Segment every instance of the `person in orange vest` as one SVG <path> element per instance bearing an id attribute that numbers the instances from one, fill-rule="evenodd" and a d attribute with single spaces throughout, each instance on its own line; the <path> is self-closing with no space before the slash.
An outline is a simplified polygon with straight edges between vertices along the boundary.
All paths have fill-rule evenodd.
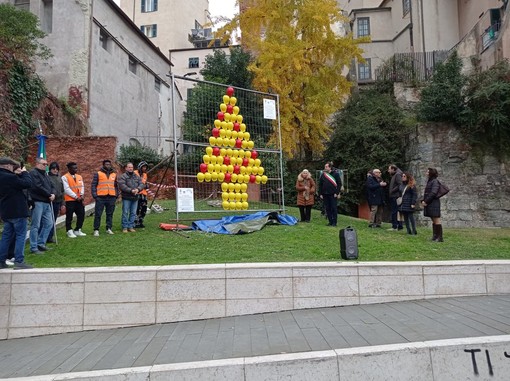
<path id="1" fill-rule="evenodd" d="M 139 192 L 138 195 L 137 214 L 135 220 L 135 228 L 145 228 L 143 222 L 147 212 L 147 208 L 148 202 L 147 197 L 148 191 L 147 193 L 148 186 L 147 181 L 147 177 L 148 163 L 145 161 L 141 161 L 138 165 L 138 169 L 133 172 L 138 175 L 142 180 L 143 185 L 144 183 L 144 189 Z"/>
<path id="2" fill-rule="evenodd" d="M 61 177 L 64 187 L 64 199 L 66 206 L 66 215 L 65 224 L 68 238 L 75 238 L 81 236 L 86 236 L 86 234 L 81 231 L 83 224 L 85 215 L 84 200 L 84 183 L 81 175 L 77 174 L 77 163 L 73 162 L 67 163 L 68 173 Z M 73 232 L 72 223 L 74 213 L 77 217 L 76 227 Z"/>
<path id="3" fill-rule="evenodd" d="M 99 236 L 99 230 L 101 222 L 101 217 L 104 209 L 106 209 L 106 230 L 107 234 L 113 235 L 112 226 L 113 228 L 113 215 L 115 210 L 116 200 L 119 194 L 118 190 L 117 177 L 115 170 L 112 166 L 111 160 L 105 159 L 101 168 L 98 172 L 94 174 L 91 186 L 92 195 L 95 200 L 94 221 L 94 236 Z"/>

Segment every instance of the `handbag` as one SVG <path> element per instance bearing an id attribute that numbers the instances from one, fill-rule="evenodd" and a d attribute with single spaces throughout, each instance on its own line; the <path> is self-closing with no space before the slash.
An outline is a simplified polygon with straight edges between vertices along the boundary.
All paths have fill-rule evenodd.
<path id="1" fill-rule="evenodd" d="M 399 197 L 396 199 L 396 203 L 399 207 L 401 205 L 403 200 L 403 196 L 405 193 L 407 189 L 407 185 L 404 189 L 404 190 L 402 194 L 403 195 Z"/>
<path id="2" fill-rule="evenodd" d="M 439 188 L 437 194 L 436 193 L 436 198 L 438 198 L 438 199 L 449 193 L 450 189 L 445 185 L 438 180 Z"/>

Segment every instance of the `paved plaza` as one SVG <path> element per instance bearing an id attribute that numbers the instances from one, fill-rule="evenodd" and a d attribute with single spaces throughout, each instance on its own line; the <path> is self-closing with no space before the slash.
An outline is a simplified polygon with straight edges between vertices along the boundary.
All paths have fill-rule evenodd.
<path id="1" fill-rule="evenodd" d="M 312 351 L 457 338 L 503 335 L 510 334 L 510 295 L 477 296 L 397 302 L 379 304 L 298 310 L 145 326 L 60 334 L 0 341 L 0 377 L 17 377 L 133 367 L 196 361 Z"/>

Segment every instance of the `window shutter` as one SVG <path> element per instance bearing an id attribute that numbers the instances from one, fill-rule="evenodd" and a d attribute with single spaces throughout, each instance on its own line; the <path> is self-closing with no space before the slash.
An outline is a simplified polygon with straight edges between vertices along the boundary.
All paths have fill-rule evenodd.
<path id="1" fill-rule="evenodd" d="M 143 34 L 144 33 L 145 35 L 145 27 L 143 24 L 140 28 Z"/>
<path id="2" fill-rule="evenodd" d="M 145 0 L 141 0 L 141 12 L 146 12 L 146 4 Z"/>
<path id="3" fill-rule="evenodd" d="M 157 37 L 157 24 L 153 24 L 153 30 L 152 37 Z"/>
<path id="4" fill-rule="evenodd" d="M 154 9 L 152 10 L 157 11 L 158 9 L 158 1 L 156 0 L 154 0 Z"/>

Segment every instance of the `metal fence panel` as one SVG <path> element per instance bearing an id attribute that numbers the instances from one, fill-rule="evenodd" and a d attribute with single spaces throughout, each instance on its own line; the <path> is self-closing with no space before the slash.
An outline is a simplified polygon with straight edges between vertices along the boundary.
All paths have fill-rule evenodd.
<path id="1" fill-rule="evenodd" d="M 194 217 L 200 214 L 202 218 L 257 211 L 284 211 L 282 156 L 279 116 L 279 104 L 277 95 L 228 86 L 221 84 L 172 75 L 174 131 L 175 141 L 174 151 L 179 153 L 174 157 L 174 170 L 176 193 L 176 220 L 184 218 L 186 213 L 194 213 Z"/>

